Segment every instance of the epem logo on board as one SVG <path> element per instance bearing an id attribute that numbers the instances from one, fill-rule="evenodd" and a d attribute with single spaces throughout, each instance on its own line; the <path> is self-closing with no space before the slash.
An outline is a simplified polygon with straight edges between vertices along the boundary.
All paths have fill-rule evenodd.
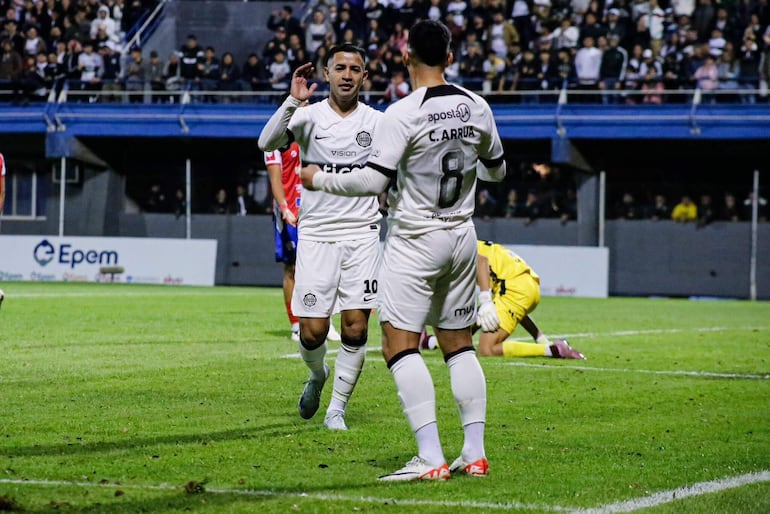
<path id="1" fill-rule="evenodd" d="M 34 247 L 33 256 L 36 262 L 42 267 L 55 260 L 60 264 L 66 265 L 73 269 L 83 263 L 89 264 L 110 265 L 117 265 L 119 261 L 118 251 L 112 250 L 86 249 L 74 248 L 72 244 L 62 243 L 57 247 L 45 239 Z"/>

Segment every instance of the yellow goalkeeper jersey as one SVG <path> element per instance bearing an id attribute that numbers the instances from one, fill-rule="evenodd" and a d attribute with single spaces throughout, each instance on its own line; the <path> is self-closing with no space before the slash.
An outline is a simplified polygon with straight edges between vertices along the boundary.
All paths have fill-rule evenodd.
<path id="1" fill-rule="evenodd" d="M 505 294 L 506 286 L 506 281 L 513 282 L 516 278 L 528 273 L 535 281 L 539 283 L 539 277 L 520 256 L 511 250 L 499 244 L 494 243 L 490 241 L 477 241 L 478 253 L 487 258 L 489 262 L 491 285 L 493 295 L 501 295 Z"/>

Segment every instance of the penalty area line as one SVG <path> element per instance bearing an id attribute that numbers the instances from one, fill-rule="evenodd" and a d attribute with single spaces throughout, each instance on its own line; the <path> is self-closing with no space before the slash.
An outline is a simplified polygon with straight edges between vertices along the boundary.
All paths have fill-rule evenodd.
<path id="1" fill-rule="evenodd" d="M 609 504 L 590 509 L 583 509 L 572 511 L 578 514 L 609 514 L 630 512 L 654 507 L 690 497 L 694 497 L 758 483 L 770 481 L 770 471 L 764 470 L 758 472 L 697 483 L 690 486 L 685 486 L 670 490 L 656 493 L 647 496 L 625 501 Z"/>
<path id="2" fill-rule="evenodd" d="M 496 510 L 527 510 L 543 512 L 574 512 L 573 508 L 540 504 L 532 504 L 517 502 L 494 503 L 490 502 L 438 500 L 439 501 L 408 498 L 397 498 L 297 492 L 282 492 L 263 490 L 205 487 L 205 493 L 251 497 L 276 498 L 290 498 L 318 500 L 323 502 L 334 501 L 356 502 L 378 504 L 391 504 L 395 506 L 428 506 Z M 28 485 L 48 487 L 92 487 L 97 488 L 148 491 L 183 492 L 183 486 L 174 486 L 169 484 L 153 485 L 102 483 L 54 480 L 16 479 L 0 479 L 0 485 Z"/>

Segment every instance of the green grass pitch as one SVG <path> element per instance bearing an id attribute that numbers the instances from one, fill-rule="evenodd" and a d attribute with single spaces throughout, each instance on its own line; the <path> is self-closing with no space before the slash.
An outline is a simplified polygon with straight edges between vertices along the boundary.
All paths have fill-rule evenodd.
<path id="1" fill-rule="evenodd" d="M 770 513 L 770 303 L 617 298 L 605 299 L 544 298 L 533 317 L 549 336 L 563 335 L 589 358 L 583 362 L 543 358 L 482 360 L 488 383 L 487 453 L 492 474 L 486 478 L 455 477 L 444 483 L 379 483 L 376 477 L 402 466 L 417 449 L 401 410 L 394 383 L 379 353 L 379 326 L 372 319 L 368 359 L 348 412 L 349 432 L 333 434 L 321 425 L 331 387 L 324 389 L 322 409 L 310 422 L 298 417 L 296 403 L 307 373 L 291 341 L 279 288 L 204 288 L 98 284 L 4 283 L 6 297 L 0 316 L 0 510 L 106 513 L 175 512 L 281 513 L 288 512 L 528 512 Z M 448 461 L 461 450 L 462 433 L 443 361 L 437 352 L 423 352 L 436 384 L 440 435 Z M 327 360 L 332 365 L 336 344 L 332 342 Z"/>

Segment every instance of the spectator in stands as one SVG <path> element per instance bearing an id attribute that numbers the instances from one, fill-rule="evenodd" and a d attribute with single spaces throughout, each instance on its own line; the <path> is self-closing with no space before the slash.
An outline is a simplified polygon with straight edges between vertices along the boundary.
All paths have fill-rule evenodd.
<path id="1" fill-rule="evenodd" d="M 0 45 L 0 88 L 14 91 L 15 96 L 14 100 L 21 100 L 18 96 L 20 92 L 20 82 L 24 69 L 24 64 L 21 55 L 15 50 L 11 39 L 4 39 Z"/>
<path id="2" fill-rule="evenodd" d="M 362 35 L 361 30 L 352 18 L 350 9 L 343 9 L 339 11 L 338 19 L 333 23 L 333 27 L 337 40 L 343 40 L 343 37 L 347 30 L 352 30 L 354 39 L 361 39 Z"/>
<path id="3" fill-rule="evenodd" d="M 213 46 L 207 46 L 204 52 L 204 60 L 199 64 L 201 88 L 205 91 L 217 91 L 220 78 L 220 63 Z M 206 95 L 203 100 L 209 103 L 215 103 L 216 97 L 212 95 Z"/>
<path id="4" fill-rule="evenodd" d="M 718 89 L 726 91 L 734 91 L 739 88 L 737 80 L 739 72 L 739 64 L 734 56 L 732 43 L 728 43 L 724 50 L 717 59 L 717 65 L 719 84 Z M 722 102 L 731 103 L 737 99 L 734 94 L 728 95 L 720 95 L 717 101 Z"/>
<path id="5" fill-rule="evenodd" d="M 142 4 L 142 0 L 132 0 L 128 7 L 123 10 L 123 14 L 120 23 L 120 30 L 125 33 L 137 24 L 144 14 L 147 13 L 147 9 Z"/>
<path id="6" fill-rule="evenodd" d="M 636 220 L 642 218 L 641 210 L 633 195 L 629 192 L 624 193 L 620 202 L 615 206 L 615 218 L 621 220 Z"/>
<path id="7" fill-rule="evenodd" d="M 661 77 L 654 67 L 649 67 L 642 82 L 641 89 L 645 94 L 643 95 L 642 102 L 646 104 L 661 104 L 663 101 L 663 96 L 664 86 Z"/>
<path id="8" fill-rule="evenodd" d="M 23 94 L 22 100 L 22 104 L 26 104 L 30 101 L 42 101 L 46 99 L 47 91 L 45 81 L 45 73 L 37 65 L 36 57 L 28 56 L 24 60 L 24 69 L 20 81 Z"/>
<path id="9" fill-rule="evenodd" d="M 608 39 L 609 48 L 603 52 L 601 59 L 600 70 L 600 79 L 598 86 L 600 91 L 614 92 L 619 91 L 623 88 L 628 59 L 628 55 L 625 49 L 619 46 L 620 36 L 613 34 Z M 617 103 L 619 97 L 615 94 L 610 95 L 602 95 L 602 101 L 604 104 L 613 103 Z"/>
<path id="10" fill-rule="evenodd" d="M 121 61 L 121 57 L 119 53 L 115 51 L 116 45 L 113 41 L 108 41 L 99 47 L 99 52 L 103 61 L 102 84 L 102 93 L 101 100 L 108 102 L 117 100 L 119 98 L 116 93 L 122 91 Z"/>
<path id="11" fill-rule="evenodd" d="M 108 39 L 117 42 L 118 40 L 118 27 L 115 21 L 111 18 L 109 6 L 101 5 L 98 9 L 97 16 L 90 24 L 90 28 L 89 32 L 92 39 L 96 37 L 101 28 Z"/>
<path id="12" fill-rule="evenodd" d="M 156 213 L 166 212 L 168 207 L 166 197 L 159 183 L 152 183 L 143 203 L 143 208 L 145 212 Z"/>
<path id="13" fill-rule="evenodd" d="M 512 187 L 508 192 L 505 205 L 503 214 L 505 218 L 509 218 L 522 217 L 524 214 L 523 209 L 518 200 L 518 194 L 516 189 Z"/>
<path id="14" fill-rule="evenodd" d="M 143 58 L 141 48 L 135 47 L 130 50 L 130 60 L 126 68 L 125 87 L 128 97 L 129 103 L 142 103 L 144 99 L 145 78 L 147 74 L 146 64 Z"/>
<path id="15" fill-rule="evenodd" d="M 758 208 L 758 221 L 763 222 L 768 221 L 768 203 L 767 199 L 760 195 L 757 200 Z M 754 197 L 754 192 L 750 191 L 743 203 L 743 219 L 750 220 L 752 219 L 752 213 Z"/>
<path id="16" fill-rule="evenodd" d="M 672 219 L 677 222 L 695 222 L 698 218 L 697 206 L 692 201 L 690 195 L 684 195 L 680 203 L 675 206 L 672 212 Z"/>
<path id="17" fill-rule="evenodd" d="M 504 59 L 508 53 L 509 46 L 515 43 L 520 44 L 519 35 L 513 24 L 505 20 L 502 10 L 497 9 L 493 12 L 491 22 L 487 30 L 487 39 L 490 50 L 494 51 L 497 56 Z"/>
<path id="18" fill-rule="evenodd" d="M 663 220 L 667 220 L 671 219 L 671 212 L 669 207 L 667 201 L 666 197 L 662 194 L 656 194 L 654 198 L 654 203 L 650 209 L 649 218 L 655 221 Z"/>
<path id="19" fill-rule="evenodd" d="M 692 26 L 696 29 L 699 40 L 704 41 L 708 39 L 709 33 L 714 24 L 716 13 L 712 0 L 698 0 L 697 5 L 692 15 Z"/>
<path id="20" fill-rule="evenodd" d="M 333 44 L 336 39 L 335 33 L 332 26 L 325 17 L 324 13 L 317 9 L 312 16 L 312 22 L 307 25 L 305 29 L 305 49 L 312 54 L 316 52 L 319 47 L 325 42 L 330 36 Z"/>
<path id="21" fill-rule="evenodd" d="M 145 82 L 148 83 L 152 92 L 151 99 L 151 103 L 163 103 L 165 99 L 164 95 L 158 93 L 166 92 L 165 65 L 160 60 L 158 52 L 153 49 L 150 53 L 149 61 L 146 68 Z"/>
<path id="22" fill-rule="evenodd" d="M 279 26 L 275 31 L 273 38 L 267 42 L 263 50 L 262 55 L 268 65 L 273 62 L 275 54 L 282 51 L 286 55 L 289 49 L 286 29 Z"/>
<path id="23" fill-rule="evenodd" d="M 269 83 L 266 69 L 256 53 L 251 53 L 247 58 L 247 60 L 242 69 L 241 78 L 246 87 L 243 89 L 255 91 L 265 90 L 269 87 Z"/>
<path id="24" fill-rule="evenodd" d="M 174 197 L 172 201 L 173 209 L 174 214 L 177 219 L 182 216 L 186 215 L 187 205 L 184 189 L 180 187 L 176 189 Z"/>
<path id="25" fill-rule="evenodd" d="M 25 47 L 26 37 L 19 32 L 17 20 L 8 18 L 5 22 L 3 31 L 0 35 L 3 39 L 7 39 L 11 41 L 16 52 L 23 57 L 25 52 Z"/>
<path id="26" fill-rule="evenodd" d="M 299 20 L 293 16 L 293 8 L 289 5 L 284 5 L 283 8 L 277 11 L 273 11 L 267 22 L 267 28 L 275 32 L 279 27 L 283 28 L 286 35 L 293 34 L 300 36 L 302 36 L 303 32 Z"/>
<path id="27" fill-rule="evenodd" d="M 620 11 L 615 6 L 607 11 L 607 31 L 608 39 L 613 36 L 617 37 L 621 48 L 624 48 L 627 41 L 627 31 L 626 24 L 620 21 Z"/>
<path id="28" fill-rule="evenodd" d="M 92 41 L 86 41 L 83 45 L 83 51 L 78 58 L 78 66 L 81 71 L 81 89 L 94 92 L 100 91 L 102 85 L 101 81 L 104 65 L 101 55 L 94 51 L 94 47 Z M 96 101 L 97 97 L 93 96 L 88 99 L 92 102 Z"/>
<path id="29" fill-rule="evenodd" d="M 522 53 L 522 57 L 515 69 L 515 75 L 512 87 L 511 89 L 524 92 L 540 90 L 539 65 L 539 61 L 535 59 L 535 55 L 531 50 L 527 49 Z M 520 102 L 526 104 L 538 102 L 538 95 L 526 93 L 520 96 Z"/>
<path id="30" fill-rule="evenodd" d="M 285 56 L 284 52 L 279 51 L 274 55 L 272 63 L 268 66 L 269 78 L 269 82 L 273 90 L 284 91 L 288 89 L 291 76 L 291 68 Z"/>
<path id="31" fill-rule="evenodd" d="M 234 61 L 233 53 L 225 52 L 220 63 L 220 70 L 219 79 L 217 87 L 219 91 L 241 91 L 242 87 L 241 74 L 240 69 Z M 227 103 L 231 102 L 234 97 L 224 97 L 223 101 Z"/>
<path id="32" fill-rule="evenodd" d="M 554 55 L 548 49 L 541 49 L 539 52 L 539 57 L 537 65 L 537 76 L 539 89 L 543 91 L 548 91 L 561 88 L 561 82 L 559 77 L 558 64 Z M 556 96 L 545 96 L 540 98 L 547 102 L 556 102 Z"/>
<path id="33" fill-rule="evenodd" d="M 762 57 L 762 53 L 756 40 L 757 37 L 751 27 L 747 27 L 740 48 L 740 52 L 738 60 L 738 88 L 753 90 L 759 88 L 759 80 L 760 72 L 759 68 Z M 741 103 L 753 104 L 757 101 L 754 93 L 746 93 L 741 95 Z M 770 29 L 770 24 L 767 28 Z"/>
<path id="34" fill-rule="evenodd" d="M 739 210 L 736 201 L 735 195 L 729 192 L 725 192 L 723 199 L 723 204 L 719 214 L 719 219 L 723 221 L 730 221 L 735 222 L 741 219 Z"/>
<path id="35" fill-rule="evenodd" d="M 716 99 L 713 93 L 719 88 L 719 81 L 718 70 L 715 57 L 707 53 L 704 64 L 697 69 L 694 76 L 697 82 L 697 87 L 703 92 L 702 103 L 715 103 Z M 708 2 L 709 0 L 701 0 Z"/>
<path id="36" fill-rule="evenodd" d="M 497 202 L 487 189 L 480 189 L 477 194 L 474 216 L 487 220 L 497 215 Z"/>
<path id="37" fill-rule="evenodd" d="M 529 225 L 539 218 L 541 217 L 541 203 L 536 190 L 528 190 L 527 197 L 524 206 L 524 214 L 527 219 L 524 225 Z"/>
<path id="38" fill-rule="evenodd" d="M 79 56 L 82 52 L 82 44 L 77 40 L 73 39 L 68 42 L 67 47 L 67 52 L 64 57 L 63 65 L 67 80 L 72 88 L 79 89 L 81 75 L 81 71 L 79 67 Z"/>
<path id="39" fill-rule="evenodd" d="M 712 202 L 712 198 L 710 194 L 702 194 L 697 208 L 698 215 L 697 226 L 700 228 L 706 226 L 717 219 L 717 215 Z"/>
<path id="40" fill-rule="evenodd" d="M 47 55 L 47 60 L 44 71 L 46 86 L 49 92 L 54 91 L 57 95 L 61 91 L 62 83 L 64 76 L 63 68 L 62 67 L 57 60 L 57 55 L 52 52 Z"/>
<path id="41" fill-rule="evenodd" d="M 202 64 L 205 54 L 203 49 L 198 43 L 195 35 L 189 34 L 184 45 L 181 48 L 179 52 L 180 62 L 180 76 L 183 86 L 191 90 L 196 90 L 200 89 L 200 65 Z"/>
<path id="42" fill-rule="evenodd" d="M 383 103 L 393 103 L 406 96 L 411 92 L 409 84 L 406 80 L 403 72 L 399 70 L 393 73 L 391 81 L 388 85 L 383 95 L 382 100 Z"/>
<path id="43" fill-rule="evenodd" d="M 576 52 L 574 61 L 578 82 L 578 88 L 582 90 L 592 91 L 597 89 L 600 78 L 600 72 L 602 53 L 599 49 L 595 47 L 595 39 L 589 36 L 583 40 L 583 46 Z M 581 97 L 581 101 L 590 102 L 596 101 L 594 97 L 589 95 L 590 96 Z"/>
<path id="44" fill-rule="evenodd" d="M 27 29 L 24 44 L 24 55 L 29 56 L 36 57 L 38 53 L 47 54 L 47 48 L 44 39 L 39 35 L 36 26 L 31 26 Z"/>
<path id="45" fill-rule="evenodd" d="M 482 91 L 486 93 L 493 91 L 499 91 L 503 88 L 505 80 L 506 61 L 497 54 L 491 47 L 487 52 L 487 56 L 482 65 L 484 75 L 484 79 L 482 85 Z"/>
<path id="46" fill-rule="evenodd" d="M 182 88 L 181 65 L 179 56 L 176 52 L 172 52 L 164 65 L 163 76 L 165 83 L 165 90 L 169 92 L 174 92 L 178 91 Z M 167 100 L 171 103 L 178 101 L 178 95 L 169 95 Z"/>
<path id="47" fill-rule="evenodd" d="M 557 54 L 558 60 L 557 66 L 560 83 L 563 87 L 574 84 L 576 81 L 576 73 L 570 50 L 566 48 L 558 50 Z"/>
<path id="48" fill-rule="evenodd" d="M 239 184 L 236 186 L 235 209 L 235 214 L 242 216 L 249 214 L 256 214 L 258 210 L 252 197 L 248 195 L 246 186 Z"/>
<path id="49" fill-rule="evenodd" d="M 228 200 L 226 191 L 224 188 L 220 188 L 217 192 L 214 201 L 210 207 L 209 212 L 213 214 L 232 214 L 236 211 L 233 206 Z"/>

